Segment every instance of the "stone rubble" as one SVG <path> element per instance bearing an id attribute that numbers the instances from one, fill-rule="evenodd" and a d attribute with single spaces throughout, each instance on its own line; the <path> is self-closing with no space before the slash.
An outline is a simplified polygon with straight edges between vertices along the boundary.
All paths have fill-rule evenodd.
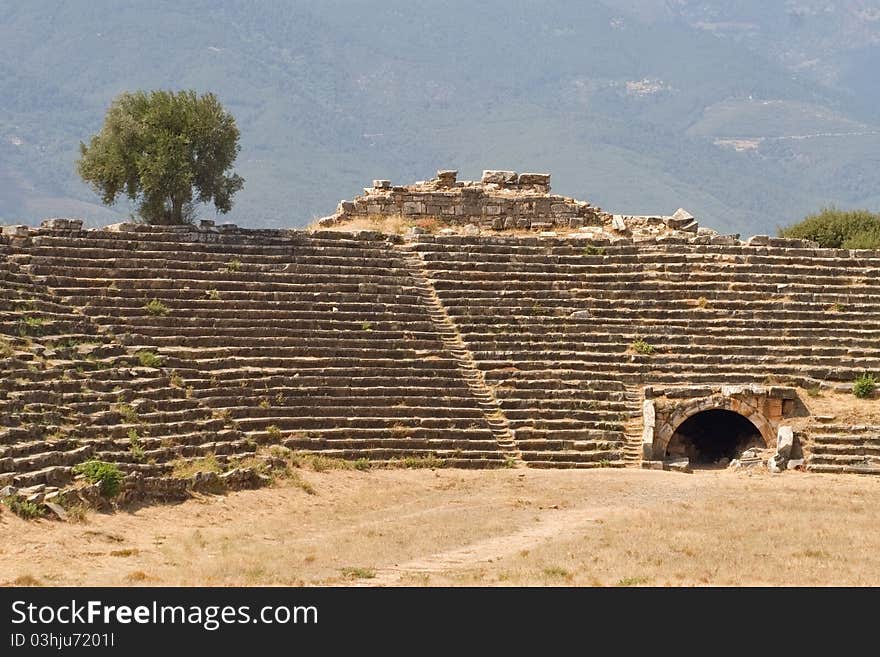
<path id="1" fill-rule="evenodd" d="M 550 173 L 519 173 L 507 170 L 485 170 L 480 181 L 458 181 L 456 170 L 440 170 L 434 179 L 405 186 L 395 186 L 388 180 L 374 180 L 372 185 L 352 201 L 341 201 L 334 214 L 319 220 L 318 226 L 331 227 L 359 218 L 400 217 L 413 221 L 435 221 L 446 227 L 447 234 L 477 235 L 482 231 L 533 230 L 545 237 L 556 237 L 560 229 L 580 230 L 593 239 L 618 239 L 622 237 L 645 239 L 668 237 L 718 239 L 737 240 L 739 236 L 720 236 L 708 229 L 701 229 L 693 215 L 681 208 L 669 216 L 637 216 L 610 214 L 587 202 L 550 193 Z M 421 234 L 413 231 L 409 235 Z"/>

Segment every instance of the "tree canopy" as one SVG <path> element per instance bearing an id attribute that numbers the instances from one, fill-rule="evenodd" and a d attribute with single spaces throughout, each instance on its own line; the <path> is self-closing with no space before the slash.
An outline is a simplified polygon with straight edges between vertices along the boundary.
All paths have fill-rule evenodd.
<path id="1" fill-rule="evenodd" d="M 845 211 L 830 207 L 808 216 L 800 222 L 780 229 L 779 234 L 783 237 L 815 240 L 821 247 L 855 249 L 880 249 L 880 215 L 866 210 L 857 210 Z"/>
<path id="2" fill-rule="evenodd" d="M 234 119 L 210 92 L 200 96 L 191 90 L 176 92 L 160 91 L 123 93 L 112 102 L 100 131 L 86 144 L 80 143 L 81 158 L 77 162 L 77 172 L 99 194 L 106 205 L 113 205 L 121 194 L 138 203 L 138 213 L 145 222 L 155 224 L 181 224 L 191 219 L 194 203 L 213 203 L 220 213 L 227 213 L 232 207 L 232 196 L 243 187 L 244 179 L 230 170 L 239 150 L 239 132 Z"/>

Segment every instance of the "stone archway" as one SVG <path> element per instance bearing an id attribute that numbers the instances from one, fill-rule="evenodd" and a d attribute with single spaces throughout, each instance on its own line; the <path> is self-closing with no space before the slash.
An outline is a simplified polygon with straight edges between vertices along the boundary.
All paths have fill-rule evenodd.
<path id="1" fill-rule="evenodd" d="M 712 409 L 699 411 L 689 417 L 676 428 L 666 447 L 666 458 L 686 457 L 693 465 L 720 465 L 725 466 L 732 460 L 740 457 L 745 450 L 751 447 L 766 447 L 766 442 L 758 429 L 750 420 L 736 412 L 724 409 Z"/>
<path id="2" fill-rule="evenodd" d="M 676 456 L 685 456 L 678 447 L 684 442 L 686 451 L 688 447 L 705 450 L 709 454 L 717 452 L 732 452 L 741 451 L 751 442 L 768 447 L 774 447 L 780 418 L 772 420 L 762 411 L 766 405 L 758 394 L 750 398 L 741 396 L 716 395 L 685 400 L 658 411 L 656 421 L 650 429 L 652 434 L 651 449 L 653 459 L 661 460 L 673 455 L 668 452 L 671 443 Z M 713 449 L 709 438 L 698 440 L 702 445 L 694 444 L 693 435 L 701 431 L 701 420 L 694 420 L 691 426 L 685 425 L 690 419 L 711 411 L 729 412 L 730 416 L 704 416 L 703 427 L 720 428 L 722 441 L 725 445 L 724 449 Z M 677 434 L 682 426 L 691 436 L 690 441 L 683 441 L 681 433 Z M 741 418 L 749 424 L 743 424 L 737 418 Z M 677 442 L 672 443 L 674 436 Z"/>

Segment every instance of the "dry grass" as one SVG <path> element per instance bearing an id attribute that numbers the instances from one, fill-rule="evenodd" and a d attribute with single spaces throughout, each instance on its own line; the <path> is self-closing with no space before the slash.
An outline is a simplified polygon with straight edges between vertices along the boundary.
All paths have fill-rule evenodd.
<path id="1" fill-rule="evenodd" d="M 223 467 L 214 455 L 210 455 L 205 457 L 189 460 L 181 459 L 171 463 L 172 469 L 172 476 L 178 478 L 189 478 L 199 472 L 214 472 L 219 474 L 223 472 Z"/>
<path id="2" fill-rule="evenodd" d="M 801 395 L 813 415 L 835 415 L 835 423 L 860 425 L 869 424 L 880 424 L 880 396 L 872 399 L 860 399 L 849 393 L 828 392 L 823 390 L 817 395 Z"/>
<path id="3" fill-rule="evenodd" d="M 356 217 L 341 223 L 326 227 L 319 226 L 316 222 L 309 226 L 308 230 L 330 230 L 348 232 L 354 232 L 362 230 L 378 231 L 388 234 L 401 234 L 411 227 L 418 224 L 411 218 L 398 215 L 369 215 L 361 217 Z"/>
<path id="4" fill-rule="evenodd" d="M 282 479 L 273 487 L 112 514 L 93 514 L 88 525 L 65 523 L 29 523 L 10 514 L 0 515 L 0 582 L 50 582 L 54 585 L 447 585 L 560 585 L 595 586 L 716 585 L 880 585 L 880 478 L 788 472 L 777 476 L 705 470 L 692 475 L 640 470 L 550 471 L 531 470 L 375 469 L 365 473 L 351 469 L 299 470 L 294 479 Z"/>

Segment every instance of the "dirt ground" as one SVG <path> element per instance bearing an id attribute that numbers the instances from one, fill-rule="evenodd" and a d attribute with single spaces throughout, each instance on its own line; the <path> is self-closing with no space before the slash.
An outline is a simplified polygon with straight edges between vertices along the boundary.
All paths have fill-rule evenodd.
<path id="1" fill-rule="evenodd" d="M 482 471 L 426 470 L 301 471 L 302 482 L 283 480 L 272 487 L 106 514 L 90 513 L 84 522 L 23 521 L 5 509 L 0 514 L 0 583 L 11 585 L 519 585 L 880 585 L 880 478 L 788 472 L 778 475 L 704 470 L 691 474 L 638 470 L 545 471 L 522 469 Z"/>

